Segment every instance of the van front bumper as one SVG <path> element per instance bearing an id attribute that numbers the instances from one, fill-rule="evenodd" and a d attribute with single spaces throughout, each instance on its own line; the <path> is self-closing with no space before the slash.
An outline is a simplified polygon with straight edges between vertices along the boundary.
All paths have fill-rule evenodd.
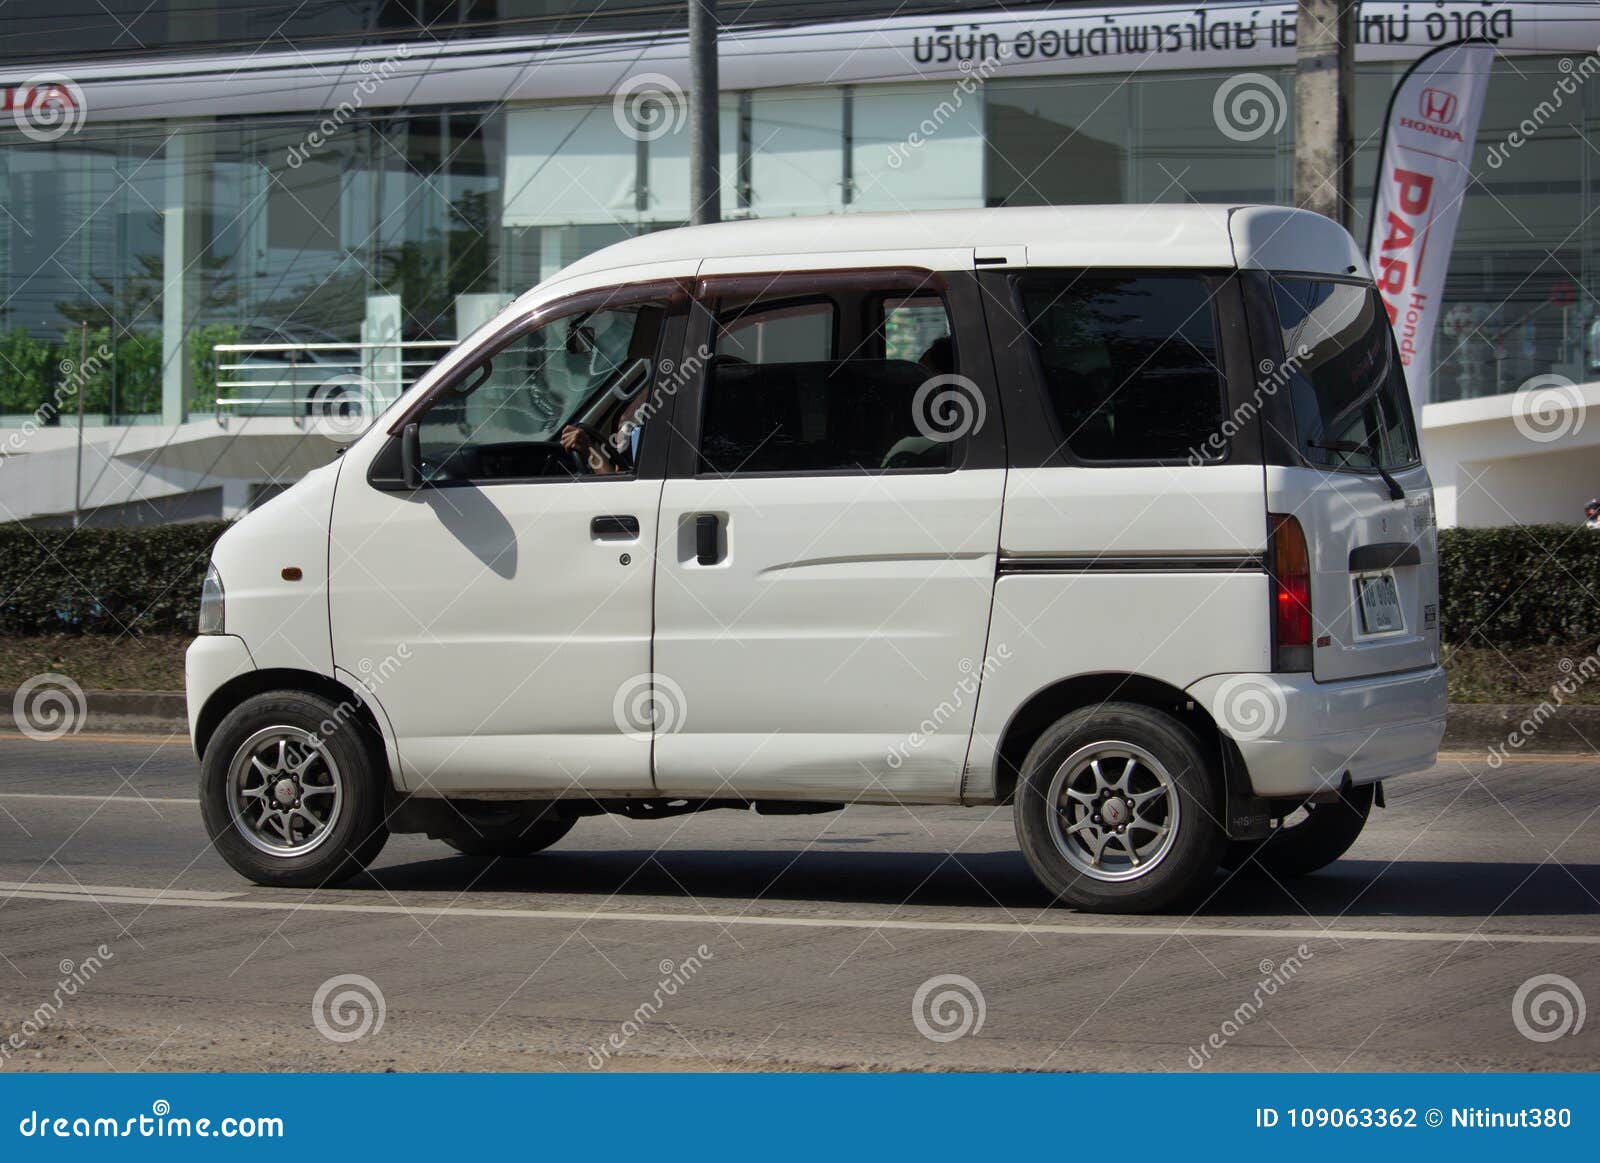
<path id="1" fill-rule="evenodd" d="M 1255 794 L 1265 797 L 1301 796 L 1340 787 L 1347 773 L 1354 784 L 1366 784 L 1431 767 L 1436 761 L 1445 726 L 1447 697 L 1445 672 L 1436 666 L 1423 670 L 1320 683 L 1307 674 L 1239 674 L 1210 676 L 1190 686 L 1187 693 L 1211 712 L 1220 729 L 1236 741 Z"/>
<path id="2" fill-rule="evenodd" d="M 232 634 L 201 635 L 192 641 L 185 655 L 185 689 L 191 743 L 195 741 L 197 724 L 202 709 L 210 696 L 232 679 L 255 669 L 254 661 L 243 639 Z"/>

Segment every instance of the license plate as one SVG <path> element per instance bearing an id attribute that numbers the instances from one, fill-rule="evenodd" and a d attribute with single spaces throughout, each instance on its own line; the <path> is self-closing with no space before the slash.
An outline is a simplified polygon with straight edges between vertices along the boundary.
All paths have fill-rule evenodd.
<path id="1" fill-rule="evenodd" d="M 1364 632 L 1370 634 L 1384 633 L 1404 630 L 1404 623 L 1394 576 L 1386 573 L 1357 578 L 1357 583 L 1363 628 Z"/>

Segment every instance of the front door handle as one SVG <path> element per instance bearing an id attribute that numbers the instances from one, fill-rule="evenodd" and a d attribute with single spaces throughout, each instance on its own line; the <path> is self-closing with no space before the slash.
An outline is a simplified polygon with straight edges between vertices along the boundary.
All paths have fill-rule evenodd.
<path id="1" fill-rule="evenodd" d="M 698 564 L 704 566 L 715 565 L 719 559 L 719 520 L 716 514 L 702 513 L 695 517 L 695 534 L 696 560 Z"/>
<path id="2" fill-rule="evenodd" d="M 632 515 L 601 515 L 592 518 L 590 527 L 592 540 L 597 541 L 633 541 L 638 539 L 640 534 L 640 525 L 637 517 Z"/>

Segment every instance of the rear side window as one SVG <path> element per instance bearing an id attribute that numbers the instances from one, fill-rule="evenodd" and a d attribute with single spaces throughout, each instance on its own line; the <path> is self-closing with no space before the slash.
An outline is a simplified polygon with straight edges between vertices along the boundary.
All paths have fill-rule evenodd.
<path id="1" fill-rule="evenodd" d="M 827 359 L 833 356 L 836 330 L 835 307 L 829 300 L 778 305 L 742 310 L 722 320 L 716 345 L 718 355 L 725 360 L 755 364 L 765 364 Z"/>
<path id="2" fill-rule="evenodd" d="M 1226 454 L 1226 445 L 1215 438 L 1222 426 L 1224 385 L 1211 279 L 1203 274 L 1121 274 L 1050 272 L 1023 276 L 1019 281 L 1028 334 L 1037 354 L 1043 388 L 1066 447 L 1077 460 L 1105 462 L 1217 459 Z"/>
<path id="3" fill-rule="evenodd" d="M 853 290 L 805 304 L 752 302 L 718 314 L 713 356 L 708 363 L 701 427 L 699 472 L 714 474 L 934 470 L 950 467 L 957 444 L 926 418 L 940 376 L 953 370 L 949 315 L 943 299 L 935 294 L 903 298 Z M 846 322 L 854 331 L 839 335 Z"/>
<path id="4" fill-rule="evenodd" d="M 889 359 L 916 361 L 937 374 L 953 372 L 954 368 L 953 342 L 948 314 L 941 299 L 933 295 L 884 297 L 879 304 L 880 324 L 884 354 Z"/>
<path id="5" fill-rule="evenodd" d="M 1326 280 L 1273 277 L 1273 298 L 1282 334 L 1285 369 L 1290 370 L 1290 395 L 1301 454 L 1312 464 L 1332 468 L 1398 468 L 1417 462 L 1419 453 L 1403 369 L 1396 352 L 1392 330 L 1377 292 L 1372 288 Z"/>

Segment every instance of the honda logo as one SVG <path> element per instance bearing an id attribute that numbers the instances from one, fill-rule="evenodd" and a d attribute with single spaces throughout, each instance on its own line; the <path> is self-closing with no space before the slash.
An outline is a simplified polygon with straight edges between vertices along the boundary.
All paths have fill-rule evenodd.
<path id="1" fill-rule="evenodd" d="M 1445 125 L 1455 121 L 1459 99 L 1453 92 L 1429 87 L 1423 90 L 1420 96 L 1420 112 L 1423 117 L 1437 124 Z"/>

